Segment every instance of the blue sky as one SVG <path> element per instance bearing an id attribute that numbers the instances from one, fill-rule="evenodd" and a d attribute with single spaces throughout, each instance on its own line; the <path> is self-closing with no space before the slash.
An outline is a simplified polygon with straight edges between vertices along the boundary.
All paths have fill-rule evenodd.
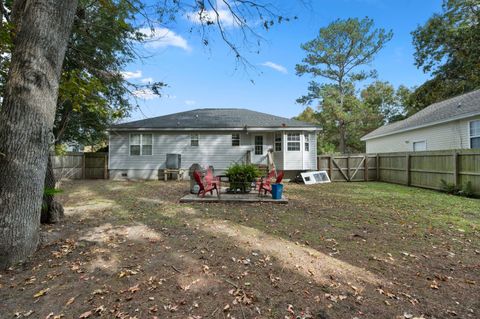
<path id="1" fill-rule="evenodd" d="M 150 42 L 141 51 L 149 57 L 128 65 L 125 70 L 129 81 L 140 83 L 151 81 L 162 81 L 167 83 L 168 87 L 164 89 L 164 96 L 156 99 L 146 92 L 139 92 L 138 103 L 142 109 L 134 111 L 128 120 L 135 120 L 198 108 L 211 107 L 237 107 L 250 109 L 287 117 L 298 115 L 305 108 L 294 101 L 306 92 L 308 83 L 312 79 L 306 76 L 296 77 L 294 67 L 305 56 L 299 45 L 316 37 L 319 29 L 337 18 L 357 17 L 362 18 L 366 16 L 374 19 L 376 26 L 393 30 L 395 36 L 377 56 L 372 65 L 378 72 L 378 79 L 390 82 L 396 86 L 403 84 L 409 86 L 419 85 L 429 77 L 414 66 L 412 40 L 410 32 L 423 23 L 435 12 L 441 12 L 441 0 L 311 0 L 311 6 L 307 7 L 295 1 L 278 1 L 277 5 L 281 13 L 292 16 L 299 16 L 298 20 L 276 26 L 267 32 L 258 29 L 265 40 L 261 45 L 259 54 L 249 53 L 248 47 L 240 46 L 247 59 L 255 67 L 246 69 L 242 67 L 236 68 L 236 58 L 214 32 L 209 35 L 210 46 L 205 47 L 196 31 L 188 32 L 195 23 L 181 17 L 156 33 L 163 36 L 157 41 Z M 229 31 L 234 37 L 237 31 L 230 27 Z"/>

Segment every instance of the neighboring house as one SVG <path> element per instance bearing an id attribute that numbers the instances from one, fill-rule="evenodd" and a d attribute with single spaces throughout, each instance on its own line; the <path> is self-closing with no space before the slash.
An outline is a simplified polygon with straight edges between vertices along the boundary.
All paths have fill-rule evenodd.
<path id="1" fill-rule="evenodd" d="M 217 175 L 234 163 L 249 162 L 256 164 L 267 164 L 269 150 L 277 170 L 294 171 L 312 170 L 317 168 L 316 133 L 318 129 L 315 125 L 299 121 L 244 109 L 210 108 L 208 109 L 199 109 L 115 125 L 109 129 L 109 167 L 110 177 L 114 179 L 157 179 L 163 176 L 161 169 L 165 168 L 167 153 L 181 154 L 181 168 L 188 170 L 191 165 L 196 163 L 204 167 L 212 165 Z"/>
<path id="2" fill-rule="evenodd" d="M 476 90 L 444 101 L 433 104 L 404 120 L 383 126 L 362 137 L 361 141 L 366 141 L 366 153 L 373 153 L 443 150 L 480 148 L 480 90 Z"/>

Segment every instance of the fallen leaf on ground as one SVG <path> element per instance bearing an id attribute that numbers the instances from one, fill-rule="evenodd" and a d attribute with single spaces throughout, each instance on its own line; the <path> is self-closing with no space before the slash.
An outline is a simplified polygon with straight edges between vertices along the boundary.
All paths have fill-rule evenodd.
<path id="1" fill-rule="evenodd" d="M 66 307 L 67 306 L 71 304 L 75 301 L 75 297 L 70 298 L 66 303 Z"/>
<path id="2" fill-rule="evenodd" d="M 36 298 L 38 298 L 45 295 L 50 289 L 51 288 L 48 288 L 41 290 L 35 294 L 34 295 L 33 297 Z"/>
<path id="3" fill-rule="evenodd" d="M 88 318 L 92 315 L 92 311 L 89 311 L 85 312 L 79 316 L 79 319 L 83 319 Z"/>

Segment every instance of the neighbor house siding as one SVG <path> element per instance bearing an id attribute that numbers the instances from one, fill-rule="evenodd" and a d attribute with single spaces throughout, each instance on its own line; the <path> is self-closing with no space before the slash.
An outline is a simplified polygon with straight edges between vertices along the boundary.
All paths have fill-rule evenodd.
<path id="1" fill-rule="evenodd" d="M 463 149 L 470 147 L 469 134 L 469 125 L 470 121 L 480 119 L 480 115 L 469 118 L 431 126 L 381 137 L 370 139 L 366 141 L 366 153 L 373 153 L 398 152 L 413 151 L 413 142 L 426 140 L 426 151 L 436 150 Z"/>

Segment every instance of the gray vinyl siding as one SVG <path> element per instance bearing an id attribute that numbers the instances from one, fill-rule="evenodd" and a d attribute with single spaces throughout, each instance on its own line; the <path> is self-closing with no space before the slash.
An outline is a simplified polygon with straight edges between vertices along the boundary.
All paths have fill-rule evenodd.
<path id="1" fill-rule="evenodd" d="M 216 168 L 223 169 L 227 168 L 232 162 L 241 161 L 247 151 L 251 149 L 250 143 L 246 140 L 248 136 L 242 133 L 240 139 L 240 146 L 232 146 L 231 135 L 230 133 L 207 134 L 199 133 L 199 146 L 190 146 L 190 133 L 181 134 L 175 133 L 167 133 L 141 132 L 145 134 L 153 133 L 153 154 L 150 156 L 130 156 L 129 151 L 129 139 L 130 133 L 126 132 L 112 132 L 110 136 L 110 169 L 131 169 L 144 170 L 142 169 L 156 170 L 165 168 L 166 153 L 176 153 L 181 154 L 182 168 L 189 168 L 193 163 L 197 163 L 203 166 L 212 165 Z"/>
<path id="2" fill-rule="evenodd" d="M 153 134 L 152 155 L 131 156 L 129 150 L 130 132 L 124 131 L 112 131 L 109 138 L 109 163 L 110 177 L 115 178 L 158 179 L 158 170 L 165 168 L 166 153 L 176 153 L 181 154 L 181 165 L 183 169 L 188 169 L 192 164 L 197 163 L 205 167 L 211 164 L 215 169 L 216 173 L 222 172 L 233 163 L 244 161 L 247 151 L 251 151 L 252 162 L 256 164 L 267 164 L 267 159 L 265 155 L 259 156 L 254 156 L 254 136 L 260 134 L 264 136 L 264 153 L 273 146 L 274 132 L 256 133 L 240 133 L 240 146 L 232 146 L 232 139 L 231 132 L 191 132 L 199 135 L 199 146 L 190 146 L 190 132 L 181 133 L 175 132 L 156 132 L 142 131 L 141 134 Z M 316 137 L 315 133 L 310 133 L 310 151 L 305 153 L 304 148 L 303 131 L 301 137 L 301 151 L 295 152 L 288 152 L 286 146 L 286 135 L 283 135 L 283 144 L 282 152 L 274 152 L 273 157 L 277 170 L 303 170 L 316 168 Z"/>
<path id="3" fill-rule="evenodd" d="M 366 153 L 375 153 L 398 152 L 413 151 L 413 142 L 426 141 L 426 151 L 456 149 L 466 149 L 470 148 L 469 126 L 470 121 L 475 120 L 479 120 L 480 116 L 469 118 L 431 126 L 394 134 L 382 137 L 374 138 L 366 141 Z"/>

